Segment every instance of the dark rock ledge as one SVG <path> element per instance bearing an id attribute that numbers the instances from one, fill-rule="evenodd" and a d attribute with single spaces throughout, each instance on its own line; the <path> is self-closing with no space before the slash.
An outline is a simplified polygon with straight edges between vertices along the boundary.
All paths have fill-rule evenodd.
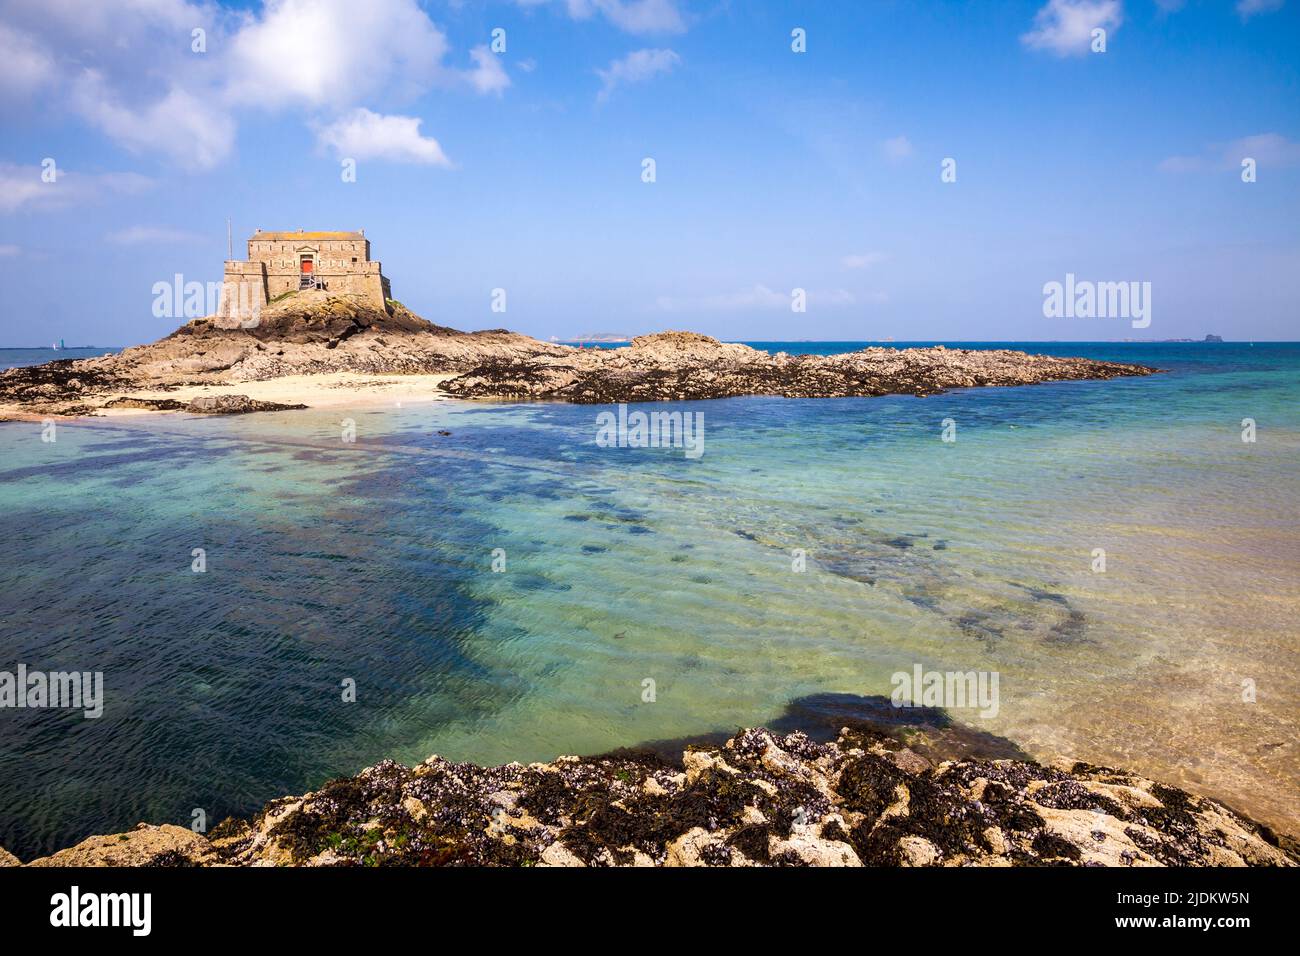
<path id="1" fill-rule="evenodd" d="M 497 397 L 557 400 L 579 403 L 617 403 L 707 399 L 759 395 L 799 398 L 867 397 L 894 394 L 929 396 L 952 388 L 1023 385 L 1044 382 L 1150 375 L 1157 370 L 1145 366 L 999 350 L 873 347 L 854 352 L 826 356 L 771 354 L 737 343 L 723 343 L 698 333 L 672 331 L 638 337 L 626 348 L 580 350 L 561 355 L 492 356 L 442 385 L 444 391 L 460 397 Z"/>
<path id="2" fill-rule="evenodd" d="M 1051 767 L 1020 760 L 961 759 L 936 763 L 888 735 L 845 728 L 834 741 L 818 743 L 800 731 L 781 736 L 765 729 L 742 730 L 721 746 L 691 747 L 677 765 L 643 750 L 589 758 L 561 757 L 551 763 L 486 767 L 431 758 L 411 769 L 389 760 L 303 796 L 274 800 L 250 821 L 227 819 L 205 837 L 178 826 L 142 824 L 126 834 L 95 837 L 28 865 L 263 866 L 447 865 L 562 866 L 954 866 L 958 865 L 1293 866 L 1300 862 L 1294 843 L 1216 803 L 1123 771 L 1070 762 Z"/>
<path id="3" fill-rule="evenodd" d="M 102 408 L 136 408 L 153 411 L 183 411 L 196 414 L 225 415 L 247 414 L 252 412 L 294 410 L 308 408 L 303 404 L 285 404 L 253 399 L 246 395 L 237 394 L 233 395 L 199 396 L 187 402 L 169 399 L 154 399 L 125 396 L 107 401 Z"/>

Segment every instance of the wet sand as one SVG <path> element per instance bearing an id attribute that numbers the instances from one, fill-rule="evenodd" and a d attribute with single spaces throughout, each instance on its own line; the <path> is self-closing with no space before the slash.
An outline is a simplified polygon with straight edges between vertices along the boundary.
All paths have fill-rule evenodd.
<path id="1" fill-rule="evenodd" d="M 185 385 L 167 389 L 141 389 L 116 392 L 96 398 L 97 404 L 123 398 L 188 402 L 200 397 L 244 395 L 254 400 L 289 405 L 300 404 L 312 408 L 395 406 L 410 403 L 453 400 L 440 391 L 441 384 L 455 376 L 450 374 L 382 375 L 347 372 L 295 375 L 260 381 Z M 117 417 L 171 413 L 145 408 L 118 407 L 96 409 L 96 416 Z M 0 405 L 0 418 L 35 421 L 49 416 L 33 413 L 23 405 Z"/>

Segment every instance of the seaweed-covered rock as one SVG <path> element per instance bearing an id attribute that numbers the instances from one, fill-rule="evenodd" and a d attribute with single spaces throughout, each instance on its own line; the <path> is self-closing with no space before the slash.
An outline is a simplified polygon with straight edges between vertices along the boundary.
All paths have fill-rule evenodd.
<path id="1" fill-rule="evenodd" d="M 1293 843 L 1213 802 L 1126 772 L 1066 761 L 1051 767 L 1024 760 L 927 760 L 884 733 L 845 728 L 834 742 L 820 743 L 799 732 L 781 735 L 762 729 L 742 730 L 721 746 L 690 747 L 677 765 L 645 751 L 486 768 L 432 757 L 412 769 L 387 760 L 350 778 L 331 781 L 313 793 L 271 801 L 253 820 L 224 820 L 206 838 L 174 826 L 141 826 L 127 834 L 90 839 L 33 865 L 181 865 L 404 866 L 426 865 L 659 866 L 957 866 L 961 865 L 1292 866 L 1300 862 Z"/>
<path id="2" fill-rule="evenodd" d="M 237 394 L 234 395 L 200 396 L 191 400 L 186 407 L 188 411 L 201 414 L 216 414 L 220 415 L 241 414 L 263 411 L 274 411 L 304 409 L 308 406 L 301 404 L 286 404 L 252 399 L 248 396 Z"/>
<path id="3" fill-rule="evenodd" d="M 929 395 L 957 387 L 1021 385 L 1049 381 L 1149 375 L 1155 370 L 1142 366 L 1003 350 L 948 349 L 943 346 L 901 349 L 878 347 L 829 356 L 772 354 L 735 343 L 724 343 L 694 332 L 665 332 L 636 338 L 625 348 L 580 350 L 560 355 L 537 354 L 524 357 L 489 359 L 444 384 L 444 390 L 459 396 L 498 396 L 555 399 L 581 403 L 606 403 L 704 399 L 750 395 L 776 395 L 786 397 L 838 397 L 895 394 Z"/>

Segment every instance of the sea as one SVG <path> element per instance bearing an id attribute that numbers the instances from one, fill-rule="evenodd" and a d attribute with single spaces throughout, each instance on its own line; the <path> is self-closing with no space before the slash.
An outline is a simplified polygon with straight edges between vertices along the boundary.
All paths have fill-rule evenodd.
<path id="1" fill-rule="evenodd" d="M 51 708 L 0 708 L 0 844 L 25 859 L 142 821 L 209 825 L 388 758 L 414 764 L 432 754 L 481 763 L 536 760 L 696 738 L 815 712 L 891 706 L 902 674 L 996 674 L 997 707 L 944 699 L 944 718 L 1045 761 L 1066 758 L 1123 768 L 1206 795 L 1286 832 L 1300 833 L 1300 343 L 952 343 L 1147 364 L 1162 371 L 1150 377 L 963 390 L 927 397 L 787 399 L 762 396 L 631 408 L 702 414 L 703 450 L 598 444 L 600 405 L 452 401 L 212 418 L 154 414 L 78 422 L 0 422 L 0 669 L 102 673 L 102 716 Z M 69 350 L 0 350 L 0 367 L 81 356 Z M 771 351 L 835 353 L 868 343 L 749 343 Z"/>

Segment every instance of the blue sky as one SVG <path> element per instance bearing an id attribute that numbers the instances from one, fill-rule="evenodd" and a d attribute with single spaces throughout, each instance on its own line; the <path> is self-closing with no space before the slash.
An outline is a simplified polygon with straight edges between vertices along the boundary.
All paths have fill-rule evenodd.
<path id="1" fill-rule="evenodd" d="M 687 328 L 729 339 L 1099 339 L 1200 337 L 1211 331 L 1236 339 L 1300 339 L 1300 3 L 1274 0 L 1058 0 L 1019 3 L 783 2 L 698 0 L 290 1 L 217 5 L 177 0 L 0 0 L 0 345 L 131 344 L 155 339 L 180 323 L 151 314 L 157 281 L 220 281 L 229 216 L 239 256 L 252 229 L 365 229 L 397 298 L 430 320 L 463 329 L 506 327 L 542 337 Z M 1043 286 L 1070 273 L 1083 280 L 1151 282 L 1151 326 L 1138 331 L 1124 318 L 1044 318 Z M 807 312 L 790 311 L 794 288 L 807 290 Z M 506 289 L 507 312 L 490 311 L 494 288 Z M 956 160 L 957 182 L 941 182 L 943 159 Z M 1106 52 L 1091 52 L 1093 27 L 1105 29 Z M 1242 182 L 1240 162 L 1255 159 L 1258 180 Z M 793 29 L 806 30 L 806 53 L 792 51 Z M 44 159 L 55 160 L 56 182 L 41 181 Z M 356 182 L 341 177 L 343 159 L 356 160 Z M 655 160 L 655 182 L 642 182 L 643 159 Z M 495 28 L 505 30 L 505 52 L 490 50 Z M 193 29 L 204 29 L 204 52 L 193 52 Z"/>

